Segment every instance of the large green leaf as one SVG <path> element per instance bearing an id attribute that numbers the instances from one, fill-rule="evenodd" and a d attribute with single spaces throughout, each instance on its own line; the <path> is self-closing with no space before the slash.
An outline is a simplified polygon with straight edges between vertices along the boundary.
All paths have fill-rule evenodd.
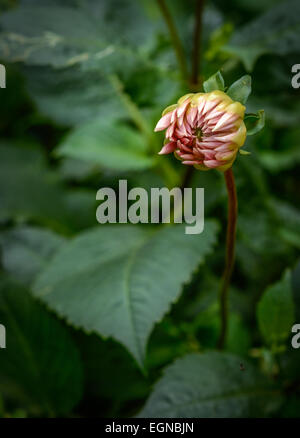
<path id="1" fill-rule="evenodd" d="M 144 399 L 149 394 L 150 386 L 150 382 L 137 366 L 132 356 L 119 344 L 111 340 L 102 340 L 96 335 L 87 335 L 78 331 L 76 340 L 79 346 L 85 372 L 86 380 L 85 384 L 86 392 L 96 398 L 103 398 L 107 400 L 113 400 L 114 403 L 118 402 L 122 403 L 139 399 Z M 101 410 L 101 417 L 108 414 L 104 406 L 104 412 Z M 110 405 L 108 404 L 107 408 L 109 413 Z"/>
<path id="2" fill-rule="evenodd" d="M 0 193 L 1 215 L 3 217 L 27 218 L 32 216 L 43 219 L 49 222 L 56 221 L 64 221 L 66 218 L 66 211 L 63 204 L 63 200 L 60 191 L 61 187 L 54 173 L 49 171 L 46 167 L 45 158 L 41 150 L 37 148 L 27 147 L 17 147 L 14 145 L 5 143 L 0 145 L 1 160 L 0 163 Z"/>
<path id="3" fill-rule="evenodd" d="M 288 1 L 283 1 L 278 5 L 270 9 L 265 13 L 235 33 L 228 45 L 223 49 L 229 53 L 235 55 L 241 59 L 248 71 L 252 70 L 257 59 L 263 54 L 272 53 L 280 55 L 284 55 L 295 52 L 299 52 L 300 13 L 300 4 L 298 0 L 290 0 Z"/>
<path id="4" fill-rule="evenodd" d="M 53 69 L 46 67 L 30 67 L 24 69 L 29 93 L 36 103 L 41 111 L 49 116 L 57 122 L 69 125 L 84 123 L 98 117 L 106 117 L 108 114 L 115 117 L 125 116 L 126 112 L 116 92 L 113 88 L 108 78 L 97 71 L 82 71 L 78 66 L 62 69 Z"/>
<path id="5" fill-rule="evenodd" d="M 82 392 L 82 368 L 78 352 L 71 338 L 65 328 L 23 289 L 15 285 L 5 278 L 0 279 L 0 321 L 6 328 L 6 349 L 0 349 L 0 390 L 2 394 L 22 404 L 26 409 L 33 413 L 60 414 L 68 413 L 79 402 Z"/>
<path id="6" fill-rule="evenodd" d="M 258 304 L 257 313 L 258 322 L 260 330 L 267 344 L 272 345 L 277 345 L 285 342 L 291 333 L 291 329 L 294 322 L 294 307 L 292 291 L 291 276 L 290 271 L 287 271 L 283 276 L 282 280 L 267 289 Z"/>
<path id="7" fill-rule="evenodd" d="M 152 418 L 229 418 L 254 417 L 266 415 L 276 406 L 278 401 L 270 386 L 251 364 L 238 357 L 228 353 L 210 352 L 203 354 L 190 354 L 180 359 L 165 369 L 163 376 L 157 383 L 145 406 L 138 416 Z"/>
<path id="8" fill-rule="evenodd" d="M 95 218 L 94 213 L 95 200 L 94 195 L 87 191 L 83 193 L 77 190 L 67 190 L 56 173 L 48 167 L 45 157 L 41 149 L 34 147 L 17 146 L 6 142 L 5 144 L 0 143 L 0 153 L 1 157 L 0 164 L 0 220 L 12 219 L 19 221 L 33 218 L 61 230 L 65 231 L 69 228 L 76 229 L 92 224 Z"/>
<path id="9" fill-rule="evenodd" d="M 49 259 L 60 246 L 64 242 L 64 238 L 56 234 L 50 230 L 36 227 L 20 226 L 16 228 L 0 234 L 0 243 L 2 250 L 2 263 L 4 268 L 14 276 L 14 278 L 23 283 L 29 283 L 34 277 L 44 266 Z"/>
<path id="10" fill-rule="evenodd" d="M 133 62 L 138 53 L 127 48 L 142 43 L 147 39 L 151 26 L 138 2 L 114 0 L 100 4 L 92 0 L 84 2 L 75 2 L 71 5 L 62 5 L 55 2 L 49 2 L 42 4 L 38 1 L 28 3 L 23 1 L 21 5 L 13 10 L 3 14 L 0 21 L 2 30 L 0 49 L 0 57 L 8 62 L 24 62 L 29 65 L 50 65 L 57 68 L 79 65 L 89 68 L 99 67 L 103 70 L 108 70 L 117 62 L 119 67 L 124 63 L 130 65 L 129 56 Z"/>
<path id="11" fill-rule="evenodd" d="M 49 265 L 38 277 L 34 286 L 34 294 L 62 316 L 66 317 L 69 323 L 82 327 L 89 332 L 95 332 L 106 337 L 110 336 L 127 346 L 141 366 L 144 360 L 146 344 L 154 324 L 160 320 L 180 294 L 183 284 L 189 281 L 193 272 L 204 259 L 205 255 L 210 252 L 215 241 L 216 224 L 206 220 L 204 233 L 197 235 L 185 235 L 183 226 L 170 226 L 152 229 L 128 225 L 117 225 L 101 226 L 83 233 L 62 248 Z"/>
<path id="12" fill-rule="evenodd" d="M 26 67 L 26 74 L 30 92 L 42 111 L 60 122 L 71 124 L 81 123 L 97 116 L 110 114 L 124 115 L 123 109 L 116 94 L 107 78 L 107 74 L 118 73 L 125 77 L 144 66 L 153 64 L 149 61 L 149 39 L 155 35 L 157 23 L 148 19 L 141 4 L 127 0 L 112 0 L 108 2 L 100 2 L 93 0 L 64 2 L 64 6 L 55 0 L 41 2 L 32 0 L 29 5 L 25 0 L 19 6 L 1 16 L 0 58 L 7 63 L 12 62 L 22 62 Z"/>
<path id="13" fill-rule="evenodd" d="M 137 131 L 121 122 L 114 122 L 107 120 L 101 120 L 97 119 L 76 128 L 72 131 L 58 148 L 58 155 L 81 159 L 95 163 L 114 170 L 138 170 L 150 167 L 154 164 L 153 158 L 147 156 L 147 145 L 143 137 Z"/>

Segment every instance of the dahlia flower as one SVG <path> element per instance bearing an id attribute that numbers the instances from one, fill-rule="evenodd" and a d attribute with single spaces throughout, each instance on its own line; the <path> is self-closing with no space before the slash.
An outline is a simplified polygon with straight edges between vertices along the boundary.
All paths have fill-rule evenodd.
<path id="1" fill-rule="evenodd" d="M 227 95 L 221 91 L 217 90 L 209 93 L 204 93 L 188 94 L 179 99 L 177 104 L 171 106 L 165 109 L 160 120 L 156 126 L 155 131 L 161 131 L 166 129 L 165 137 L 166 137 L 165 143 L 159 154 L 168 154 L 173 152 L 178 159 L 182 161 L 182 164 L 191 165 L 200 170 L 206 170 L 214 168 L 224 171 L 231 167 L 235 159 L 239 148 L 244 144 L 246 137 L 246 128 L 243 120 L 245 108 L 241 103 L 235 102 Z"/>

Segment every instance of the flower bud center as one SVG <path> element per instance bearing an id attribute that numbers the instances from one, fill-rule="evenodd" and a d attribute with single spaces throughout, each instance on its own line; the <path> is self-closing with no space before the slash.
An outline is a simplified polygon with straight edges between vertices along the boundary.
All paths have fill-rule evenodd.
<path id="1" fill-rule="evenodd" d="M 200 127 L 196 127 L 194 131 L 194 135 L 199 139 L 197 140 L 201 140 L 203 134 L 201 129 Z"/>

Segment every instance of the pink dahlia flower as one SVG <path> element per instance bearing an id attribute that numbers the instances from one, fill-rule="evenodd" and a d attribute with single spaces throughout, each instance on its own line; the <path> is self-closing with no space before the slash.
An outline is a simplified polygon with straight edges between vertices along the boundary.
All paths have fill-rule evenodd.
<path id="1" fill-rule="evenodd" d="M 188 94 L 179 99 L 178 103 L 165 109 L 160 120 L 156 126 L 155 131 L 159 131 L 166 130 L 165 136 L 166 138 L 165 143 L 159 154 L 168 154 L 174 152 L 175 156 L 184 164 L 188 165 L 192 165 L 198 169 L 205 170 L 215 168 L 224 171 L 231 167 L 235 159 L 239 148 L 244 144 L 246 137 L 246 128 L 243 121 L 245 108 L 241 103 L 235 102 L 227 95 L 223 92 L 219 90 L 207 93 Z"/>

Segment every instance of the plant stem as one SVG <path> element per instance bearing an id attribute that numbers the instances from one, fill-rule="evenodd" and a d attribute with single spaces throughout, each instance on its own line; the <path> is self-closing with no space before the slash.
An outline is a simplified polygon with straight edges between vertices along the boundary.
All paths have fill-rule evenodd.
<path id="1" fill-rule="evenodd" d="M 202 19 L 204 4 L 205 0 L 196 0 L 195 26 L 194 35 L 193 57 L 192 60 L 192 73 L 190 83 L 191 81 L 191 88 L 195 89 L 200 86 L 199 79 L 199 75 L 201 55 L 202 28 Z"/>
<path id="2" fill-rule="evenodd" d="M 117 75 L 110 75 L 109 79 L 116 92 L 124 106 L 128 111 L 133 121 L 137 127 L 147 140 L 151 147 L 153 140 L 153 135 L 152 131 L 137 106 L 132 100 L 129 95 L 125 93 L 123 84 Z"/>
<path id="3" fill-rule="evenodd" d="M 237 208 L 238 206 L 234 175 L 231 167 L 224 174 L 228 196 L 228 217 L 226 243 L 226 256 L 224 273 L 223 274 L 222 285 L 220 293 L 220 305 L 221 327 L 220 336 L 218 342 L 218 348 L 223 349 L 225 343 L 228 325 L 228 307 L 229 286 L 234 264 L 235 250 L 236 225 L 237 221 Z"/>
<path id="4" fill-rule="evenodd" d="M 161 10 L 163 16 L 168 28 L 179 66 L 181 73 L 183 79 L 187 79 L 188 73 L 184 51 L 175 25 L 173 19 L 167 6 L 164 0 L 156 0 Z"/>
<path id="5" fill-rule="evenodd" d="M 199 80 L 199 75 L 201 59 L 201 51 L 202 29 L 202 21 L 204 5 L 205 0 L 196 0 L 195 20 L 194 37 L 194 41 L 192 59 L 192 71 L 190 79 L 190 91 L 198 91 L 202 84 L 202 80 Z M 181 188 L 187 187 L 190 183 L 194 173 L 195 169 L 192 167 L 187 166 L 187 168 L 184 174 L 181 186 Z"/>
<path id="6" fill-rule="evenodd" d="M 129 95 L 125 93 L 123 84 L 117 75 L 111 75 L 109 79 L 124 106 L 127 110 L 133 121 L 140 132 L 144 137 L 148 144 L 149 148 L 151 152 L 156 154 L 156 152 L 153 133 L 148 124 L 141 113 L 137 105 L 134 103 Z M 160 160 L 156 162 L 162 171 L 169 187 L 172 187 L 178 183 L 178 173 L 175 171 L 167 160 Z"/>

